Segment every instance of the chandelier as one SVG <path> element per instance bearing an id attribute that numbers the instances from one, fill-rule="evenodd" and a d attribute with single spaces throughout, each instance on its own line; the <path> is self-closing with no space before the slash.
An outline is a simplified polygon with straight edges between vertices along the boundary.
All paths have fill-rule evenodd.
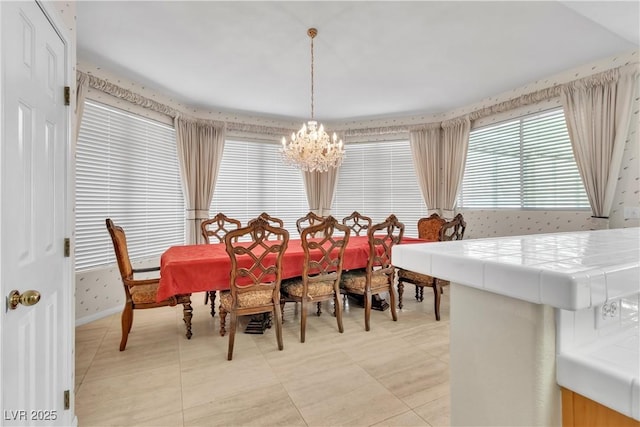
<path id="1" fill-rule="evenodd" d="M 311 119 L 296 133 L 292 133 L 289 142 L 283 136 L 281 152 L 285 163 L 296 167 L 304 171 L 314 171 L 325 172 L 332 168 L 338 167 L 342 163 L 345 153 L 342 142 L 334 132 L 331 138 L 325 131 L 323 125 L 314 120 L 314 57 L 313 40 L 317 33 L 317 29 L 311 28 L 306 32 L 311 39 Z"/>

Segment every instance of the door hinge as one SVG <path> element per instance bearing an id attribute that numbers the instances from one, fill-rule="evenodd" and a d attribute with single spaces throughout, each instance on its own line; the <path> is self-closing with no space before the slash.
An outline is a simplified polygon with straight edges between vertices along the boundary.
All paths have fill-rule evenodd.
<path id="1" fill-rule="evenodd" d="M 70 408 L 70 392 L 69 390 L 65 390 L 64 393 L 64 408 L 65 410 L 69 410 Z"/>
<path id="2" fill-rule="evenodd" d="M 64 241 L 64 257 L 70 257 L 70 240 L 69 238 L 65 238 Z"/>
<path id="3" fill-rule="evenodd" d="M 69 86 L 65 86 L 64 89 L 64 104 L 65 106 L 69 106 L 70 104 L 70 88 Z"/>

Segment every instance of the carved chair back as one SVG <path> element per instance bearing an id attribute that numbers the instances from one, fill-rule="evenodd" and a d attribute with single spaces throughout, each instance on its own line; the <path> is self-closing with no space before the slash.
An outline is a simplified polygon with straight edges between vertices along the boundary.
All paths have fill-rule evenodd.
<path id="1" fill-rule="evenodd" d="M 115 225 L 111 219 L 107 217 L 106 221 L 106 225 L 112 240 L 115 254 L 121 276 L 128 297 L 129 295 L 129 290 L 127 285 L 126 287 L 126 282 L 133 279 L 133 270 L 128 253 L 126 237 L 125 233 L 122 227 Z"/>
<path id="2" fill-rule="evenodd" d="M 228 217 L 222 213 L 219 213 L 212 218 L 206 220 L 201 223 L 202 236 L 207 244 L 211 243 L 211 238 L 215 238 L 217 240 L 213 243 L 222 243 L 227 233 L 232 230 L 240 228 L 242 225 L 239 220 Z"/>
<path id="3" fill-rule="evenodd" d="M 362 234 L 365 235 L 372 225 L 372 220 L 370 217 L 362 215 L 359 212 L 355 211 L 352 214 L 342 219 L 342 223 L 348 226 L 352 229 L 353 234 L 358 236 Z"/>
<path id="4" fill-rule="evenodd" d="M 440 230 L 439 237 L 439 241 L 446 241 L 459 240 L 463 239 L 466 226 L 466 222 L 465 222 L 461 213 L 458 213 L 452 220 L 443 224 Z"/>
<path id="5" fill-rule="evenodd" d="M 264 212 L 259 215 L 259 216 L 248 221 L 247 225 L 251 225 L 252 223 L 258 219 L 262 219 L 267 222 L 267 224 L 271 225 L 273 227 L 279 228 L 283 228 L 284 226 L 284 221 L 276 217 L 271 217 L 268 213 Z M 269 231 L 267 234 L 267 238 L 271 238 L 271 234 Z"/>
<path id="6" fill-rule="evenodd" d="M 307 287 L 309 281 L 325 281 L 332 280 L 338 286 L 342 269 L 343 259 L 345 249 L 348 243 L 351 229 L 348 226 L 341 224 L 332 216 L 329 216 L 319 223 L 303 229 L 301 233 L 301 241 L 305 256 L 303 268 L 303 275 L 304 291 L 303 295 L 307 295 Z"/>
<path id="7" fill-rule="evenodd" d="M 310 211 L 308 214 L 300 218 L 296 222 L 296 226 L 299 233 L 301 236 L 303 229 L 308 227 L 316 225 L 322 222 L 324 218 Z"/>
<path id="8" fill-rule="evenodd" d="M 367 270 L 367 274 L 371 274 L 376 266 L 381 268 L 375 272 L 388 274 L 392 284 L 393 282 L 394 269 L 391 263 L 391 250 L 393 245 L 401 242 L 404 232 L 405 225 L 400 222 L 393 213 L 384 222 L 374 225 L 368 230 L 369 248 L 370 252 Z"/>
<path id="9" fill-rule="evenodd" d="M 418 238 L 433 241 L 440 241 L 440 234 L 443 226 L 447 221 L 436 213 L 435 213 L 430 216 L 426 218 L 420 218 L 417 225 L 418 227 Z"/>
<path id="10" fill-rule="evenodd" d="M 278 304 L 282 270 L 282 260 L 289 241 L 289 232 L 283 228 L 272 226 L 263 218 L 255 218 L 248 226 L 230 231 L 225 238 L 226 250 L 230 257 L 231 265 L 230 287 L 232 299 L 232 307 L 246 314 L 264 312 L 269 306 L 274 307 Z M 239 294 L 248 292 L 272 292 L 272 297 L 269 304 L 255 307 L 247 306 L 241 308 L 237 306 Z M 268 236 L 276 237 L 277 242 L 269 241 Z"/>

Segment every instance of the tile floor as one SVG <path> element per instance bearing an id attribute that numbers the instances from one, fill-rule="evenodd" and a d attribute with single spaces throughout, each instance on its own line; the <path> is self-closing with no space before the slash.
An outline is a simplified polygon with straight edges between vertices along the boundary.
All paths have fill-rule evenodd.
<path id="1" fill-rule="evenodd" d="M 364 331 L 364 310 L 351 300 L 344 314 L 344 334 L 339 333 L 329 305 L 323 306 L 323 316 L 308 315 L 306 343 L 299 343 L 299 314 L 293 302 L 285 306 L 284 350 L 278 352 L 274 329 L 269 329 L 263 336 L 237 333 L 233 361 L 226 361 L 228 338 L 219 336 L 219 318 L 210 316 L 208 307 L 204 306 L 204 294 L 193 294 L 193 337 L 188 341 L 184 335 L 181 306 L 136 311 L 132 330 L 125 352 L 118 351 L 121 334 L 119 314 L 78 327 L 76 331 L 76 385 L 75 408 L 80 426 L 240 426 L 251 425 L 274 426 L 444 426 L 449 424 L 449 301 L 447 288 L 441 303 L 441 322 L 435 322 L 432 291 L 425 289 L 425 302 L 417 303 L 413 297 L 413 286 L 408 285 L 405 290 L 404 309 L 398 311 L 399 321 L 393 322 L 389 311 L 372 311 L 371 332 Z"/>

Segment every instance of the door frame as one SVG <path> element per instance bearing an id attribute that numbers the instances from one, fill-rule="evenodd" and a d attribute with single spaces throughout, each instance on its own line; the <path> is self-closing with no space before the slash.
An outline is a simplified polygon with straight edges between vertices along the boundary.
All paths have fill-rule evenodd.
<path id="1" fill-rule="evenodd" d="M 75 413 L 75 278 L 74 268 L 75 262 L 74 252 L 75 244 L 74 240 L 75 220 L 74 210 L 75 194 L 74 182 L 75 178 L 75 163 L 73 153 L 75 153 L 75 143 L 74 139 L 76 120 L 76 81 L 74 77 L 76 58 L 76 44 L 75 3 L 70 10 L 63 10 L 59 13 L 56 9 L 63 6 L 62 2 L 57 5 L 52 1 L 44 0 L 34 0 L 62 41 L 64 48 L 64 85 L 70 87 L 70 94 L 69 105 L 66 110 L 66 137 L 64 141 L 65 153 L 65 164 L 60 166 L 65 168 L 66 174 L 65 195 L 64 236 L 70 239 L 70 255 L 66 260 L 64 267 L 64 283 L 66 295 L 65 320 L 67 329 L 60 333 L 66 348 L 64 353 L 66 372 L 62 373 L 59 377 L 62 382 L 61 387 L 70 391 L 69 412 L 59 418 L 76 426 L 78 422 Z M 0 81 L 0 129 L 4 129 L 4 114 L 2 110 L 4 99 L 3 85 L 11 82 Z M 3 362 L 2 357 L 3 337 L 5 333 L 4 324 L 0 323 L 0 366 Z M 4 393 L 11 391 L 0 386 L 0 415 L 3 411 Z M 72 12 L 67 21 L 60 15 L 66 11 Z M 0 145 L 4 142 L 4 133 L 0 131 Z M 3 58 L 0 54 L 0 69 L 4 69 Z M 1 295 L 3 311 L 6 295 Z M 2 369 L 0 369 L 0 384 L 3 384 Z M 0 3 L 0 22 L 2 18 L 2 7 Z M 0 169 L 3 163 L 0 158 Z M 3 231 L 0 227 L 0 236 Z"/>

